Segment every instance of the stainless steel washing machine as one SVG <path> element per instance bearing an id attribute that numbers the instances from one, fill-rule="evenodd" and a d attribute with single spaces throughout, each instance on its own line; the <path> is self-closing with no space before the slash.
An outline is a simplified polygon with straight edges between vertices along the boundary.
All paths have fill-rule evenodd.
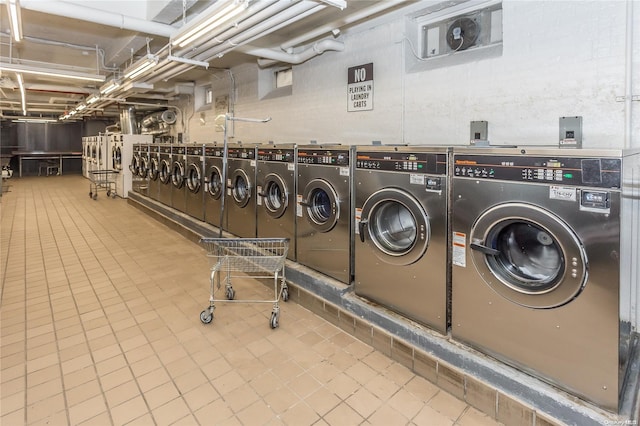
<path id="1" fill-rule="evenodd" d="M 625 185 L 638 187 L 638 177 L 622 180 L 623 151 L 591 150 L 564 150 L 521 147 L 498 149 L 454 149 L 453 177 L 452 258 L 452 337 L 604 408 L 617 412 L 623 367 L 627 354 L 627 336 L 620 324 L 620 265 L 633 263 L 621 246 L 621 227 L 621 203 Z M 623 158 L 626 164 L 640 161 L 640 153 Z"/>
<path id="2" fill-rule="evenodd" d="M 257 174 L 256 181 L 257 195 L 256 199 L 257 221 L 257 238 L 289 238 L 290 242 L 287 258 L 296 261 L 295 237 L 296 209 L 295 201 L 296 193 L 296 170 L 297 158 L 295 145 L 263 145 L 257 147 Z"/>
<path id="3" fill-rule="evenodd" d="M 186 170 L 185 174 L 186 194 L 186 213 L 191 216 L 200 220 L 204 220 L 204 215 L 205 211 L 204 204 L 204 144 L 186 145 Z"/>
<path id="4" fill-rule="evenodd" d="M 447 243 L 448 207 L 448 148 L 406 146 L 400 147 L 386 146 L 357 147 L 356 154 L 354 182 L 355 200 L 355 272 L 354 289 L 355 293 L 445 334 L 447 330 L 448 247 Z"/>
<path id="5" fill-rule="evenodd" d="M 225 192 L 223 177 L 223 147 L 215 144 L 206 144 L 204 148 L 205 162 L 205 191 L 204 195 L 205 215 L 205 221 L 219 228 L 221 227 L 221 214 L 225 213 L 221 211 L 222 199 Z"/>
<path id="6" fill-rule="evenodd" d="M 90 137 L 82 137 L 82 173 L 85 178 L 89 178 L 90 160 L 91 156 L 90 147 Z"/>
<path id="7" fill-rule="evenodd" d="M 171 206 L 175 209 L 181 212 L 186 212 L 186 197 L 187 193 L 185 176 L 186 178 L 186 146 L 182 144 L 173 144 L 171 149 L 172 154 L 171 185 Z"/>
<path id="8" fill-rule="evenodd" d="M 129 170 L 132 176 L 132 191 L 144 195 L 149 195 L 149 144 L 141 143 L 133 143 L 133 150 L 129 166 Z"/>
<path id="9" fill-rule="evenodd" d="M 171 206 L 172 194 L 172 183 L 171 179 L 172 167 L 172 154 L 171 152 L 172 148 L 171 144 L 159 144 L 158 146 L 159 166 L 158 173 L 160 184 L 158 194 L 158 201 L 168 206 Z"/>
<path id="10" fill-rule="evenodd" d="M 345 147 L 337 145 L 307 145 L 298 147 L 298 168 L 296 244 L 298 262 L 328 276 L 347 284 L 351 284 L 353 271 L 353 223 L 354 199 L 351 195 L 352 184 L 354 147 Z"/>
<path id="11" fill-rule="evenodd" d="M 256 238 L 256 145 L 236 144 L 228 144 L 227 187 L 225 205 L 226 227 L 223 223 L 223 229 L 239 237 L 246 238 Z"/>
<path id="12" fill-rule="evenodd" d="M 159 201 L 160 190 L 163 185 L 160 179 L 160 166 L 161 162 L 160 157 L 160 144 L 151 143 L 149 146 L 149 156 L 148 175 L 149 179 L 148 184 L 149 185 L 148 192 L 149 197 L 154 200 Z"/>

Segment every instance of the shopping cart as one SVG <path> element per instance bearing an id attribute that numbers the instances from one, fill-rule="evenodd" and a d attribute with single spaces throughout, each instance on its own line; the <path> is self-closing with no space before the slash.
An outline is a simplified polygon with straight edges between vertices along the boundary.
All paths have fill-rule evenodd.
<path id="1" fill-rule="evenodd" d="M 112 198 L 116 198 L 115 179 L 115 175 L 120 172 L 116 170 L 91 170 L 89 175 L 90 179 L 90 186 L 89 197 L 96 200 L 98 195 L 98 190 L 102 189 L 106 191 L 107 197 L 111 196 Z"/>
<path id="2" fill-rule="evenodd" d="M 289 245 L 289 238 L 201 238 L 200 243 L 207 249 L 207 256 L 211 261 L 209 307 L 201 312 L 200 317 L 202 323 L 207 324 L 212 322 L 216 302 L 274 303 L 270 319 L 270 328 L 275 329 L 279 324 L 279 300 L 287 301 L 289 297 L 285 276 L 285 262 Z M 248 276 L 254 279 L 274 278 L 274 298 L 270 300 L 235 300 L 236 295 L 231 282 L 231 277 Z M 221 275 L 224 271 L 225 275 L 225 299 L 215 299 L 215 292 L 221 288 Z M 234 274 L 239 272 L 246 273 L 245 275 Z"/>

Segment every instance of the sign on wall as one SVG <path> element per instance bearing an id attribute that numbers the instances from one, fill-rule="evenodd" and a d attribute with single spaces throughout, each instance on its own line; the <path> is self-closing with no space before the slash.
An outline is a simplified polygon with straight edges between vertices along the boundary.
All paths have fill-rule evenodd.
<path id="1" fill-rule="evenodd" d="M 366 64 L 348 68 L 348 87 L 347 91 L 348 97 L 348 112 L 373 110 L 373 63 Z"/>

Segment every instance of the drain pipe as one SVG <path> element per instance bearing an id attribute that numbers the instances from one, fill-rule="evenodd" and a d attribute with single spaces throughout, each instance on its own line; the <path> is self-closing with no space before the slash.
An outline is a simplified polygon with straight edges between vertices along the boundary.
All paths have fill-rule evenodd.
<path id="1" fill-rule="evenodd" d="M 334 51 L 344 51 L 345 46 L 342 42 L 326 39 L 315 43 L 310 47 L 299 53 L 293 54 L 271 49 L 263 48 L 258 48 L 250 46 L 243 46 L 237 49 L 243 53 L 266 59 L 258 59 L 258 64 L 261 68 L 268 67 L 276 63 L 281 62 L 292 64 L 299 64 L 304 62 L 329 50 Z"/>

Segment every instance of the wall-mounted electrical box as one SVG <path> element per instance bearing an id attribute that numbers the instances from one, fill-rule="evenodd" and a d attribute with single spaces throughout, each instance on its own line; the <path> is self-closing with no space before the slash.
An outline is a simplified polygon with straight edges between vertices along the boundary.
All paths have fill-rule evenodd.
<path id="1" fill-rule="evenodd" d="M 573 117 L 560 117 L 559 122 L 559 148 L 582 148 L 582 116 L 575 116 Z"/>
<path id="2" fill-rule="evenodd" d="M 488 121 L 470 121 L 470 144 L 474 146 L 489 146 L 488 133 Z"/>

